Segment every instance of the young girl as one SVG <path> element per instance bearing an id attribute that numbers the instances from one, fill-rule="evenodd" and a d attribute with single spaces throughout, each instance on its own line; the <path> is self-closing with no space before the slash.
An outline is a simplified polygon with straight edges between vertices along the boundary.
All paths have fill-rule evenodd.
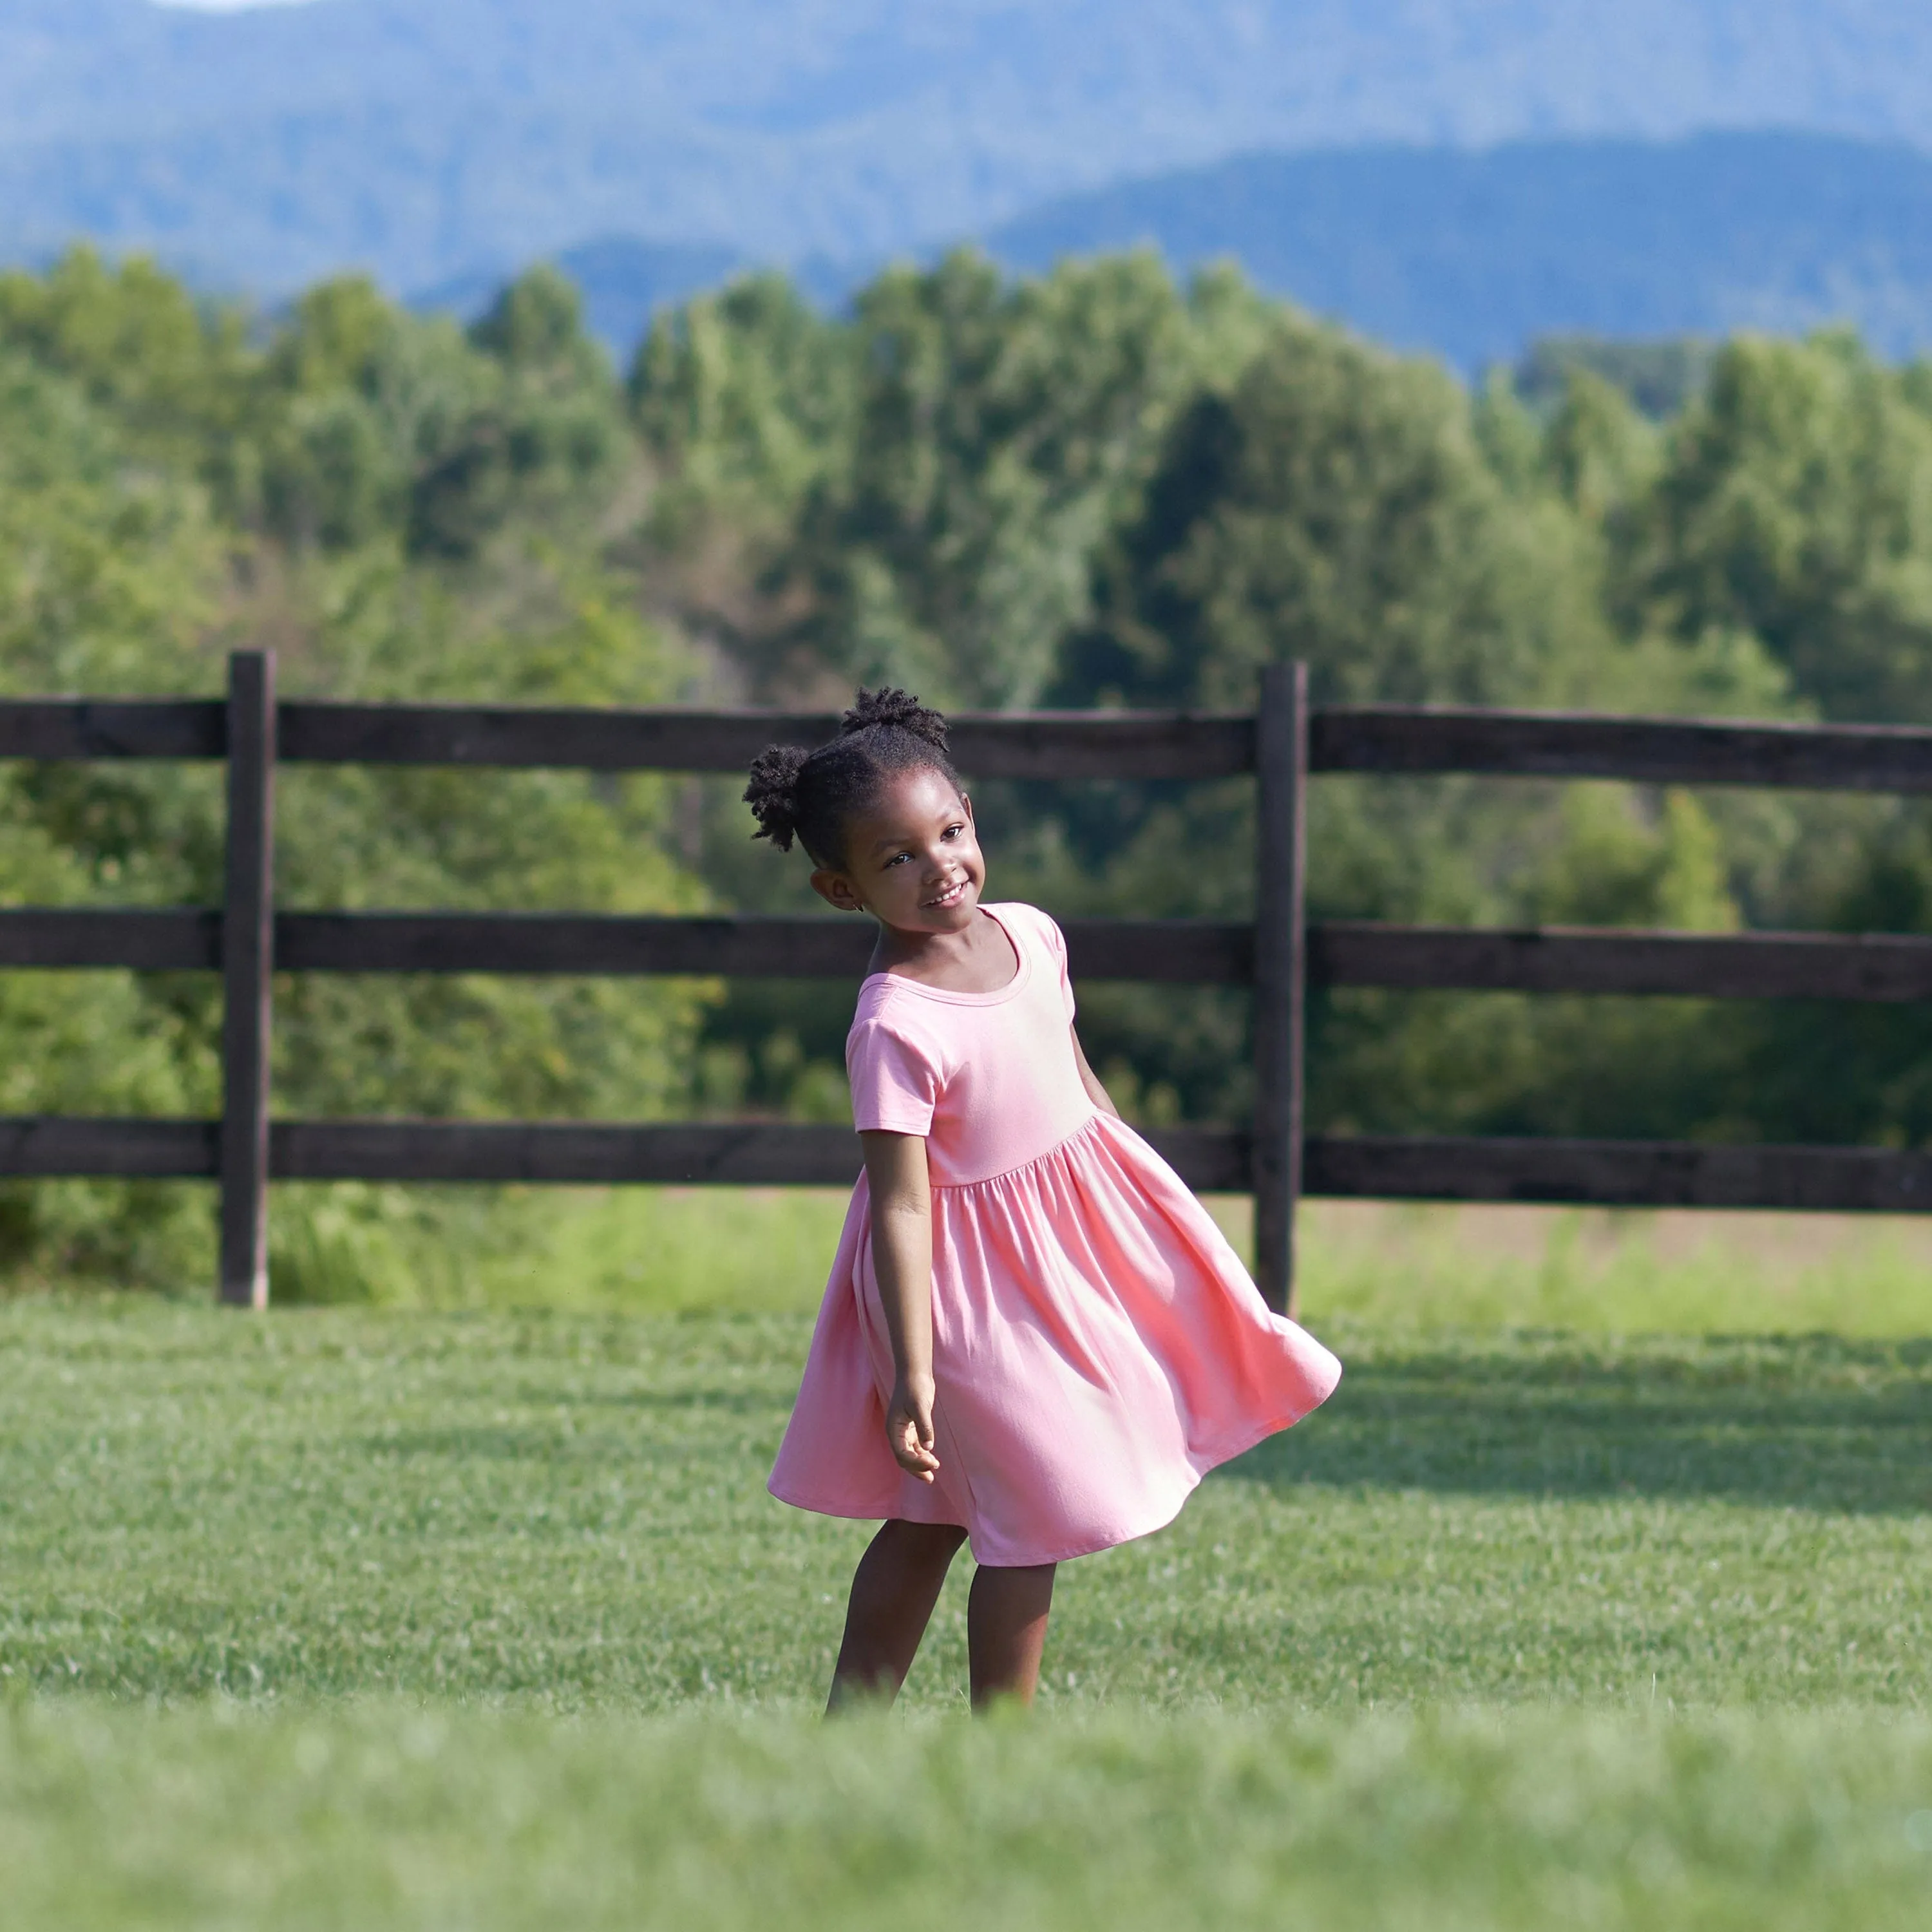
<path id="1" fill-rule="evenodd" d="M 1204 1472 L 1300 1419 L 1330 1395 L 1342 1372 L 1335 1357 L 1294 1323 L 1271 1313 L 1216 1226 L 1165 1162 L 1119 1117 L 1078 1044 L 1064 938 L 1051 917 L 1024 904 L 983 904 L 985 869 L 970 803 L 946 756 L 944 719 L 898 690 L 861 691 L 836 740 L 812 752 L 772 746 L 754 761 L 746 796 L 764 836 L 788 851 L 796 837 L 814 862 L 813 887 L 840 910 L 871 914 L 879 934 L 846 1048 L 854 1112 L 865 1154 L 792 1416 L 769 1486 L 782 1501 L 835 1516 L 886 1520 L 856 1569 L 830 1700 L 896 1694 L 909 1669 L 954 1554 L 968 1540 L 978 1565 L 968 1604 L 972 1700 L 1034 1694 L 1057 1564 L 1150 1532 L 1171 1521 Z"/>

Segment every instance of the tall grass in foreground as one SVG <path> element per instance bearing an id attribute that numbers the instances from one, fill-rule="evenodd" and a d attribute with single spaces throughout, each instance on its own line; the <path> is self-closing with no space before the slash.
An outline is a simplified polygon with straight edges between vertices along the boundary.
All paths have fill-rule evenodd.
<path id="1" fill-rule="evenodd" d="M 192 1928 L 814 1928 L 924 1923 L 1012 1932 L 1163 1932 L 1317 1924 L 1337 1931 L 1798 1932 L 1922 1928 L 1932 1890 L 1932 1726 L 1862 1717 L 1649 1720 L 1548 1712 L 1257 1723 L 1202 1714 L 1176 1720 L 1124 1716 L 1036 1725 L 751 1720 L 566 1721 L 388 1705 L 150 1713 L 74 1702 L 0 1716 L 0 1855 L 12 1921 L 24 1927 Z"/>

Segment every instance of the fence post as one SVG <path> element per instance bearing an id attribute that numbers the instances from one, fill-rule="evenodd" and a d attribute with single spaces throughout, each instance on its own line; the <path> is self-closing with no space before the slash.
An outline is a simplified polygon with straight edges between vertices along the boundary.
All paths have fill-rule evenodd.
<path id="1" fill-rule="evenodd" d="M 1268 1304 L 1279 1312 L 1295 1313 L 1294 1222 L 1300 1184 L 1306 934 L 1304 916 L 1305 803 L 1308 736 L 1306 666 L 1298 663 L 1270 665 L 1263 670 L 1256 723 L 1256 884 L 1252 1029 L 1256 1091 L 1251 1154 L 1256 1280 Z"/>
<path id="2" fill-rule="evenodd" d="M 219 1291 L 224 1303 L 260 1308 L 267 1305 L 267 1202 L 276 723 L 274 654 L 256 650 L 230 656 L 226 717 L 226 866 L 222 930 L 224 1102 L 220 1131 Z"/>

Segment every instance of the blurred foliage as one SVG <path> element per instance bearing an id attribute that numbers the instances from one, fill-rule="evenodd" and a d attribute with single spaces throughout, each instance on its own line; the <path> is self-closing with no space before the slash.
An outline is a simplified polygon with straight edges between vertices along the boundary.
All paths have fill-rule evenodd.
<path id="1" fill-rule="evenodd" d="M 860 679 L 893 678 L 949 706 L 1246 706 L 1267 663 L 1305 659 L 1318 698 L 1574 707 L 1737 716 L 1932 721 L 1932 368 L 1883 364 L 1847 335 L 1690 345 L 1550 345 L 1532 370 L 1477 390 L 1262 298 L 1227 270 L 1178 286 L 1148 254 L 1077 262 L 1016 282 L 970 253 L 884 272 L 833 318 L 774 276 L 752 277 L 662 316 L 622 378 L 585 334 L 571 285 L 544 269 L 521 278 L 471 328 L 410 316 L 353 278 L 324 284 L 269 319 L 205 307 L 154 267 L 75 253 L 40 274 L 0 274 L 0 682 L 9 692 L 214 691 L 229 650 L 272 645 L 292 693 L 541 703 L 836 702 Z M 1682 792 L 1630 786 L 1335 777 L 1313 788 L 1310 903 L 1316 917 L 1932 931 L 1932 819 L 1910 801 Z M 1902 1010 L 1344 993 L 1313 999 L 1310 1106 L 1318 1126 L 1820 1138 L 1915 1144 L 1932 1138 L 1932 1023 Z M 836 1119 L 850 988 L 315 977 L 280 988 L 277 1102 L 290 1112 L 644 1115 L 754 1110 Z M 280 891 L 290 905 L 803 909 L 803 871 L 750 844 L 734 781 L 296 767 L 283 778 Z M 1252 892 L 1252 807 L 1244 784 L 1001 784 L 978 794 L 996 892 L 1073 912 L 1240 916 Z M 209 903 L 219 892 L 218 774 L 194 766 L 10 768 L 0 783 L 0 888 L 14 903 Z M 0 976 L 8 1111 L 198 1112 L 214 1105 L 215 988 L 196 976 Z M 536 1238 L 496 1196 L 286 1189 L 276 1234 L 282 1289 L 340 1299 L 368 1280 Z M 1082 996 L 1088 1051 L 1141 1118 L 1239 1118 L 1246 1104 L 1246 1001 L 1223 990 L 1091 986 Z M 208 1233 L 200 1191 L 74 1186 L 0 1194 L 0 1265 L 21 1280 L 67 1274 L 199 1285 Z"/>
<path id="2" fill-rule="evenodd" d="M 1695 398 L 1705 385 L 1718 345 L 1706 338 L 1687 335 L 1630 340 L 1577 334 L 1557 334 L 1538 338 L 1522 358 L 1514 374 L 1514 386 L 1522 399 L 1535 410 L 1550 407 L 1562 400 L 1574 374 L 1593 374 L 1619 390 L 1647 417 L 1660 420 L 1674 416 Z"/>
<path id="3" fill-rule="evenodd" d="M 1648 344 L 1552 343 L 1510 382 L 1478 391 L 1257 296 L 1226 272 L 1178 288 L 1144 256 L 1073 262 L 1018 284 L 959 255 L 880 277 L 842 322 L 821 321 L 770 282 L 662 319 L 632 372 L 637 420 L 679 503 L 680 539 L 710 520 L 758 536 L 736 549 L 710 536 L 702 582 L 668 544 L 660 581 L 687 632 L 714 641 L 746 697 L 830 700 L 856 676 L 892 674 L 942 703 L 1242 706 L 1267 662 L 1307 661 L 1318 699 L 1549 706 L 1694 715 L 1932 722 L 1932 368 L 1884 365 L 1848 337 Z M 1331 778 L 1312 794 L 1310 905 L 1315 917 L 1932 930 L 1932 824 L 1911 802 L 1478 782 Z M 1920 1141 L 1932 1136 L 1931 1036 L 1911 1010 L 1347 993 L 1313 1000 L 1310 1108 L 1320 1126 Z M 979 799 L 996 891 L 1075 912 L 1239 916 L 1250 901 L 1253 832 L 1245 786 L 985 787 Z M 1222 992 L 1094 986 L 1084 994 L 1089 1049 L 1144 1115 L 1239 1118 L 1246 1106 L 1246 1002 Z M 781 1028 L 820 1064 L 836 1062 L 848 1006 L 843 992 L 733 987 L 709 1030 L 736 1044 L 750 1094 L 777 1101 L 758 1053 Z M 741 904 L 796 907 L 802 884 L 745 845 L 734 802 L 716 787 L 702 808 L 706 876 Z"/>
<path id="4" fill-rule="evenodd" d="M 229 650 L 273 646 L 285 692 L 343 698 L 578 704 L 664 702 L 686 675 L 680 648 L 641 616 L 634 580 L 611 563 L 602 520 L 634 482 L 638 458 L 614 376 L 582 330 L 569 284 L 542 272 L 514 286 L 469 334 L 410 318 L 357 280 L 319 287 L 266 332 L 196 308 L 176 285 L 138 261 L 112 270 L 81 253 L 42 277 L 0 277 L 0 682 L 10 694 L 218 690 Z M 648 982 L 303 976 L 278 986 L 276 1106 L 287 1113 L 650 1116 L 680 1112 L 694 1073 L 701 988 Z M 678 910 L 702 903 L 695 880 L 669 851 L 667 782 L 577 774 L 292 767 L 280 782 L 277 891 L 286 906 Z M 145 764 L 9 767 L 0 782 L 0 892 L 14 903 L 218 903 L 223 849 L 218 770 Z M 0 974 L 7 1112 L 209 1113 L 216 1110 L 219 992 L 210 975 Z M 105 1186 L 12 1186 L 0 1192 L 0 1264 L 16 1280 L 78 1276 L 198 1287 L 209 1265 L 205 1190 Z M 284 1189 L 275 1214 L 277 1294 L 340 1298 L 381 1258 L 393 1274 L 441 1250 L 513 1238 L 501 1197 Z"/>

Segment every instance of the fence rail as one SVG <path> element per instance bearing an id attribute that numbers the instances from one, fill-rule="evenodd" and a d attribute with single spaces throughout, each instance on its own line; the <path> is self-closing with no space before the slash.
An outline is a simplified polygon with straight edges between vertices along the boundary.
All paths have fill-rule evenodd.
<path id="1" fill-rule="evenodd" d="M 1616 928 L 1547 928 L 1511 930 L 1317 921 L 1306 926 L 1306 973 L 1310 984 L 1410 990 L 1476 990 L 1900 1003 L 1932 998 L 1932 940 L 1918 936 L 1763 933 L 1711 935 Z M 853 979 L 871 951 L 871 932 L 836 918 L 674 918 L 542 914 L 278 914 L 272 938 L 276 970 L 346 974 L 406 973 Z M 224 916 L 214 910 L 0 910 L 0 968 L 219 970 Z M 1084 980 L 1246 986 L 1254 977 L 1255 927 L 1244 922 L 1064 920 L 1073 973 Z"/>
<path id="2" fill-rule="evenodd" d="M 1932 730 L 1913 727 L 1750 724 L 1438 706 L 1358 706 L 1315 707 L 1308 716 L 1308 772 L 1610 778 L 1661 784 L 1907 793 L 1932 792 Z M 740 771 L 767 742 L 820 743 L 836 731 L 836 715 L 747 709 L 728 711 L 350 704 L 292 700 L 276 706 L 279 761 L 695 772 Z M 951 740 L 961 767 L 982 778 L 1206 780 L 1252 773 L 1256 767 L 1256 716 L 1242 712 L 1105 713 L 955 714 Z M 0 758 L 220 760 L 227 755 L 227 706 L 220 700 L 61 700 L 0 702 Z"/>
<path id="3" fill-rule="evenodd" d="M 1250 986 L 1254 995 L 1255 1114 L 1246 1127 L 1181 1127 L 1149 1135 L 1192 1186 L 1255 1194 L 1257 1280 L 1274 1306 L 1292 1305 L 1294 1212 L 1299 1195 L 1898 1211 L 1932 1207 L 1932 1156 L 1869 1148 L 1376 1136 L 1301 1138 L 1304 986 L 1900 1002 L 1932 998 L 1932 939 L 1891 934 L 1693 934 L 1563 928 L 1511 931 L 1304 920 L 1302 907 L 1306 782 L 1320 773 L 1441 774 L 1932 793 L 1932 730 L 1778 725 L 1420 707 L 1309 707 L 1299 668 L 1271 668 L 1256 712 L 964 714 L 952 720 L 956 759 L 974 777 L 1058 781 L 1253 778 L 1258 786 L 1255 920 L 1064 920 L 1076 978 Z M 276 770 L 286 762 L 736 772 L 767 742 L 820 742 L 836 728 L 833 716 L 766 711 L 623 710 L 277 702 L 270 656 L 237 654 L 226 699 L 0 702 L 0 758 L 220 760 L 227 764 L 229 860 L 224 908 L 0 908 L 0 967 L 220 972 L 225 992 L 221 1120 L 0 1118 L 0 1175 L 216 1178 L 222 1186 L 220 1292 L 230 1300 L 266 1302 L 266 1220 L 270 1180 L 843 1184 L 858 1166 L 849 1131 L 782 1124 L 270 1120 L 268 1075 L 274 971 L 856 977 L 871 950 L 869 931 L 836 918 L 627 917 L 564 914 L 278 911 L 271 894 Z"/>
<path id="4" fill-rule="evenodd" d="M 1876 1148 L 1718 1145 L 1691 1142 L 1367 1135 L 1306 1139 L 1300 1192 L 1320 1197 L 1734 1209 L 1764 1208 L 1855 1212 L 1920 1212 L 1932 1207 L 1932 1155 Z M 849 1185 L 858 1166 L 850 1132 L 843 1127 L 767 1123 L 640 1124 L 455 1121 L 387 1118 L 272 1122 L 267 1165 L 272 1180 L 319 1181 L 360 1179 L 539 1184 Z M 211 1120 L 0 1118 L 0 1173 L 37 1178 L 218 1178 L 221 1123 Z M 1147 1130 L 1147 1136 L 1191 1187 L 1210 1192 L 1246 1192 L 1252 1183 L 1252 1135 L 1240 1128 L 1198 1126 Z"/>

